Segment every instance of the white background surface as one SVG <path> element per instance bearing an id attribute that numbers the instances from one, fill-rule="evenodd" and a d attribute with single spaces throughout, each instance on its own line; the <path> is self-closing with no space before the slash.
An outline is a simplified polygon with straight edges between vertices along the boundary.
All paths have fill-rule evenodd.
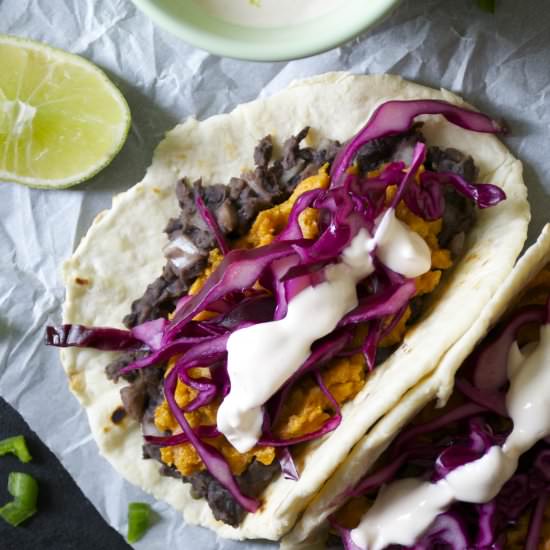
<path id="1" fill-rule="evenodd" d="M 84 56 L 102 67 L 121 88 L 132 110 L 133 122 L 128 141 L 113 164 L 89 182 L 68 191 L 40 191 L 0 182 L 0 394 L 18 409 L 59 458 L 109 523 L 124 533 L 128 501 L 148 498 L 124 482 L 97 453 L 83 413 L 67 388 L 56 351 L 42 346 L 43 327 L 49 322 L 59 322 L 63 293 L 58 266 L 69 256 L 97 213 L 110 205 L 111 196 L 140 181 L 164 132 L 192 113 L 199 118 L 232 109 L 237 103 L 277 91 L 293 79 L 331 70 L 396 73 L 429 85 L 450 88 L 493 116 L 504 118 L 512 130 L 507 145 L 525 162 L 525 174 L 533 210 L 530 242 L 550 217 L 550 1 L 546 0 L 497 0 L 498 10 L 495 16 L 478 11 L 473 0 L 407 0 L 378 28 L 337 50 L 297 62 L 263 64 L 222 59 L 193 48 L 156 27 L 127 0 L 0 0 L 0 32 L 41 40 Z M 161 503 L 154 504 L 162 519 L 136 548 L 247 550 L 263 548 L 262 544 L 221 541 L 203 529 L 184 526 L 178 514 Z"/>

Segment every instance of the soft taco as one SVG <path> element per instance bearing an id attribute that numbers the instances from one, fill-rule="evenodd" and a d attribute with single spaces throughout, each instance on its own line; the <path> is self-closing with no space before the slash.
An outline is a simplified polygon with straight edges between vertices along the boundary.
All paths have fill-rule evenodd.
<path id="1" fill-rule="evenodd" d="M 386 415 L 356 447 L 314 499 L 294 529 L 284 540 L 283 549 L 326 548 L 331 537 L 338 535 L 346 550 L 380 550 L 391 548 L 478 550 L 507 548 L 512 550 L 548 548 L 550 544 L 550 282 L 550 228 L 548 224 L 537 241 L 520 260 L 512 273 L 469 331 L 451 349 L 435 372 L 407 393 L 396 408 Z"/>
<path id="2" fill-rule="evenodd" d="M 429 89 L 392 76 L 361 76 L 333 73 L 298 82 L 271 98 L 261 99 L 201 122 L 190 119 L 170 132 L 158 149 L 143 182 L 114 199 L 112 210 L 100 214 L 64 269 L 67 292 L 63 327 L 49 328 L 48 343 L 62 346 L 62 360 L 73 390 L 85 408 L 101 453 L 129 480 L 183 512 L 186 521 L 210 527 L 225 537 L 278 539 L 293 526 L 299 514 L 364 433 L 439 363 L 442 356 L 471 326 L 512 268 L 525 240 L 529 213 L 521 165 L 494 135 L 503 128 L 449 92 Z"/>

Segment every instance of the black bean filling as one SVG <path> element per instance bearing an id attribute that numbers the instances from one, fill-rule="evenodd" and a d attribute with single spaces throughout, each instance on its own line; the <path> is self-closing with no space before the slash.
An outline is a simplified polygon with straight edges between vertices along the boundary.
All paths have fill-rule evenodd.
<path id="1" fill-rule="evenodd" d="M 273 160 L 273 145 L 271 137 L 267 136 L 260 141 L 254 152 L 255 169 L 229 181 L 227 185 L 222 184 L 203 186 L 200 180 L 191 185 L 184 179 L 177 184 L 176 193 L 181 210 L 179 217 L 170 220 L 165 230 L 172 243 L 182 236 L 191 241 L 198 251 L 192 264 L 179 268 L 169 259 L 160 277 L 148 286 L 143 296 L 132 304 L 130 313 L 123 321 L 129 328 L 148 320 L 168 316 L 175 308 L 177 300 L 187 292 L 194 281 L 206 267 L 209 252 L 216 246 L 214 237 L 196 210 L 195 197 L 199 194 L 215 217 L 224 235 L 231 239 L 239 238 L 247 233 L 258 213 L 286 200 L 300 181 L 316 173 L 324 163 L 333 161 L 340 147 L 339 143 L 330 141 L 317 149 L 300 146 L 309 129 L 305 129 L 285 142 L 280 160 Z M 160 461 L 160 474 L 180 479 L 191 484 L 193 497 L 206 499 L 216 519 L 237 527 L 247 513 L 209 472 L 203 471 L 184 478 L 175 467 L 169 467 L 161 462 L 158 446 L 144 444 L 142 458 Z M 162 380 L 163 366 L 156 366 L 121 376 L 131 384 L 121 390 L 122 401 L 129 416 L 141 422 L 146 433 L 154 429 L 154 411 L 163 398 Z M 420 131 L 420 125 L 416 125 L 411 131 L 404 134 L 374 140 L 361 148 L 356 160 L 362 172 L 374 170 L 384 163 L 400 160 L 410 164 L 414 143 L 425 140 Z M 455 256 L 459 254 L 466 234 L 475 222 L 475 208 L 471 201 L 460 195 L 449 185 L 444 190 L 446 204 L 442 230 L 438 238 L 441 247 L 450 248 Z M 472 158 L 454 149 L 429 148 L 426 163 L 428 169 L 439 172 L 455 172 L 470 181 L 475 181 L 477 170 Z M 242 491 L 248 497 L 258 497 L 280 471 L 280 464 L 276 461 L 268 467 L 254 460 L 242 475 L 235 477 Z M 106 367 L 107 377 L 116 381 L 122 368 L 142 356 L 143 352 L 125 353 Z M 413 319 L 418 319 L 425 308 L 425 296 L 412 300 Z M 382 362 L 393 350 L 380 350 L 377 363 Z"/>
<path id="2" fill-rule="evenodd" d="M 202 471 L 182 480 L 191 483 L 192 489 L 191 493 L 194 498 L 198 499 L 202 498 L 206 499 L 216 519 L 223 522 L 236 527 L 243 521 L 246 512 L 235 500 L 229 491 L 224 487 L 207 471 Z M 236 480 L 243 494 L 253 498 L 259 497 L 280 470 L 279 462 L 275 461 L 269 465 L 264 465 L 254 460 L 242 475 L 237 476 Z"/>
<path id="3" fill-rule="evenodd" d="M 360 172 L 365 173 L 375 170 L 385 163 L 393 161 L 402 161 L 409 165 L 412 160 L 414 147 L 417 142 L 425 142 L 425 138 L 420 131 L 422 124 L 420 123 L 414 125 L 411 130 L 405 133 L 372 140 L 365 144 L 359 151 L 356 159 Z"/>
<path id="4" fill-rule="evenodd" d="M 443 219 L 442 230 L 438 237 L 440 247 L 449 248 L 457 255 L 460 253 L 464 240 L 465 235 L 473 225 L 475 221 L 475 206 L 470 200 L 455 191 L 452 186 L 447 185 L 444 190 L 445 208 Z M 461 152 L 453 148 L 441 149 L 437 147 L 429 147 L 425 167 L 435 172 L 451 172 L 461 176 L 468 181 L 474 182 L 478 174 L 478 170 L 471 156 L 466 156 Z"/>
<path id="5" fill-rule="evenodd" d="M 165 229 L 170 241 L 177 242 L 178 238 L 185 238 L 197 249 L 193 263 L 178 268 L 176 261 L 168 260 L 159 278 L 149 285 L 141 298 L 133 302 L 130 313 L 123 320 L 128 329 L 149 320 L 165 317 L 174 310 L 177 299 L 186 294 L 194 281 L 206 266 L 209 253 L 216 245 L 214 237 L 197 211 L 195 204 L 196 194 L 201 196 L 209 210 L 213 212 L 223 234 L 233 240 L 246 234 L 259 212 L 285 201 L 300 181 L 316 173 L 323 164 L 333 160 L 339 147 L 338 142 L 328 141 L 316 149 L 300 146 L 309 131 L 307 127 L 284 143 L 282 158 L 274 160 L 271 135 L 264 137 L 257 146 L 254 152 L 255 169 L 240 176 L 231 178 L 227 185 L 217 184 L 206 186 L 199 180 L 190 185 L 185 178 L 176 185 L 176 194 L 181 210 L 179 216 L 170 220 Z"/>

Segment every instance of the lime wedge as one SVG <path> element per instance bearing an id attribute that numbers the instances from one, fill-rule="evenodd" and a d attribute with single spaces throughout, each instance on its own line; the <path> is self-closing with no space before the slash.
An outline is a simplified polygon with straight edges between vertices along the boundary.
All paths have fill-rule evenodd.
<path id="1" fill-rule="evenodd" d="M 101 70 L 81 57 L 58 50 L 37 42 L 8 36 L 0 35 L 0 180 L 15 181 L 32 187 L 51 188 L 68 187 L 88 179 L 110 163 L 125 141 L 130 123 L 130 113 L 127 103 L 120 92 Z"/>

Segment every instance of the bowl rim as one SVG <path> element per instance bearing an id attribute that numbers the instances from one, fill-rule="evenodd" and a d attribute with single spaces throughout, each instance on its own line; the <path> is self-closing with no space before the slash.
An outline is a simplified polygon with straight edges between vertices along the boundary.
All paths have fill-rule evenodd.
<path id="1" fill-rule="evenodd" d="M 312 32 L 315 20 L 291 27 L 273 28 L 261 28 L 242 27 L 211 17 L 205 17 L 219 27 L 248 38 L 239 40 L 230 34 L 220 34 L 181 19 L 175 19 L 159 5 L 161 0 L 132 0 L 135 5 L 161 27 L 192 45 L 219 56 L 251 61 L 285 61 L 302 58 L 327 51 L 352 39 L 387 15 L 402 0 L 372 0 L 368 3 L 370 7 L 363 17 L 347 17 L 345 25 L 334 25 L 329 35 L 314 32 L 304 33 L 307 38 L 294 41 L 288 37 L 298 36 L 301 29 L 305 29 L 309 26 Z M 260 32 L 265 36 L 276 37 L 278 32 L 283 38 L 277 41 L 261 40 L 255 41 L 252 37 Z M 328 14 L 324 18 L 332 16 Z"/>

